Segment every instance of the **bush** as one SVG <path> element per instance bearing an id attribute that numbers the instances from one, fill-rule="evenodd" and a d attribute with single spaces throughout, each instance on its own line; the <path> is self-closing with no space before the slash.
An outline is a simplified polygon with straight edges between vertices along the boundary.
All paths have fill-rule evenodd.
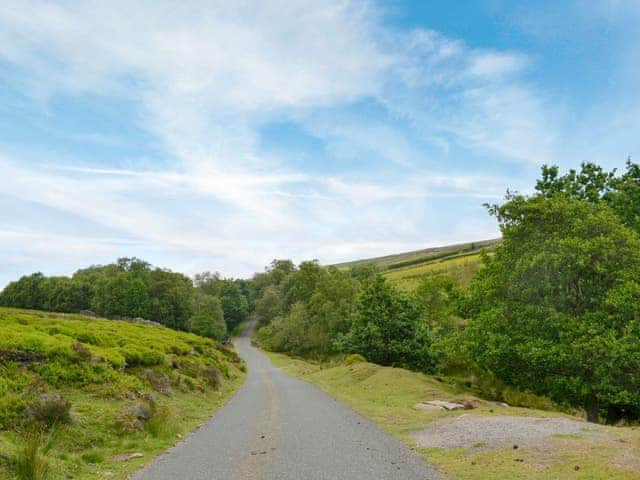
<path id="1" fill-rule="evenodd" d="M 88 464 L 93 464 L 102 463 L 104 460 L 104 456 L 97 452 L 90 451 L 90 452 L 83 453 L 81 457 L 84 462 Z"/>
<path id="2" fill-rule="evenodd" d="M 71 423 L 71 404 L 57 393 L 47 393 L 42 395 L 25 408 L 25 419 L 26 423 L 38 423 L 42 425 L 46 428 L 52 428 L 54 425 Z"/>
<path id="3" fill-rule="evenodd" d="M 359 354 L 350 354 L 345 358 L 344 363 L 346 365 L 351 365 L 353 364 L 366 362 L 366 359 L 363 355 Z"/>
<path id="4" fill-rule="evenodd" d="M 210 365 L 206 370 L 206 379 L 211 388 L 215 390 L 219 389 L 221 382 L 221 373 L 219 369 L 214 365 Z"/>

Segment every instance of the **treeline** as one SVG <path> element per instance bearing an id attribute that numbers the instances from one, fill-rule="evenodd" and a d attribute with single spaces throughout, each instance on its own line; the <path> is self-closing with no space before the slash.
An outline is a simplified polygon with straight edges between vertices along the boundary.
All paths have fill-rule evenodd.
<path id="1" fill-rule="evenodd" d="M 252 285 L 255 302 L 255 310 L 260 323 L 259 339 L 266 348 L 303 356 L 321 358 L 337 353 L 360 353 L 370 361 L 386 365 L 394 365 L 431 372 L 435 370 L 437 354 L 432 347 L 434 332 L 452 327 L 446 321 L 438 328 L 432 327 L 430 319 L 440 313 L 449 315 L 450 306 L 445 304 L 448 299 L 459 297 L 461 293 L 454 283 L 445 279 L 425 280 L 416 295 L 406 294 L 392 287 L 372 265 L 357 266 L 347 270 L 340 270 L 335 267 L 323 268 L 315 261 L 302 262 L 297 268 L 290 260 L 276 260 L 262 273 L 255 276 Z"/>
<path id="2" fill-rule="evenodd" d="M 72 313 L 91 311 L 101 316 L 121 318 L 144 318 L 178 330 L 192 331 L 201 335 L 222 340 L 228 337 L 228 333 L 248 318 L 250 311 L 249 286 L 246 280 L 222 279 L 218 274 L 205 273 L 196 275 L 195 281 L 182 274 L 159 268 L 154 268 L 148 263 L 135 258 L 122 258 L 113 264 L 94 266 L 79 270 L 70 277 L 45 277 L 41 272 L 26 276 L 7 285 L 0 295 L 0 305 L 10 307 Z"/>
<path id="3" fill-rule="evenodd" d="M 296 268 L 290 261 L 277 261 L 253 280 L 257 316 L 263 326 L 258 335 L 265 348 L 310 357 L 355 353 L 379 364 L 401 366 L 432 373 L 464 372 L 491 379 L 518 390 L 545 396 L 563 405 L 584 408 L 590 420 L 614 422 L 622 418 L 640 418 L 640 219 L 640 167 L 628 160 L 624 173 L 607 172 L 595 164 L 583 164 L 580 170 L 561 175 L 557 167 L 545 166 L 531 196 L 508 193 L 503 204 L 486 206 L 498 221 L 504 238 L 492 256 L 484 255 L 484 265 L 474 278 L 468 291 L 462 291 L 451 278 L 441 276 L 425 278 L 415 292 L 408 294 L 397 291 L 374 269 L 364 266 L 345 271 L 321 267 L 314 262 L 304 262 Z"/>

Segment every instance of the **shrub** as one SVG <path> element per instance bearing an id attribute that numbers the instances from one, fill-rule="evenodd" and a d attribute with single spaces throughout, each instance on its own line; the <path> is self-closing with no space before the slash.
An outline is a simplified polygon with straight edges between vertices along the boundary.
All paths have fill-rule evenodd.
<path id="1" fill-rule="evenodd" d="M 162 436 L 168 432 L 172 423 L 171 420 L 171 412 L 168 406 L 164 405 L 153 404 L 152 414 L 145 426 L 147 431 L 154 437 Z"/>
<path id="2" fill-rule="evenodd" d="M 27 423 L 39 423 L 48 428 L 58 424 L 67 424 L 71 422 L 71 404 L 57 393 L 47 393 L 41 395 L 35 401 L 28 405 L 25 411 L 25 419 Z"/>
<path id="3" fill-rule="evenodd" d="M 33 429 L 25 433 L 23 437 L 22 442 L 13 460 L 13 466 L 14 472 L 18 480 L 45 480 L 51 478 L 51 470 L 49 464 L 46 460 L 43 450 L 43 440 L 44 438 L 42 430 Z"/>
<path id="4" fill-rule="evenodd" d="M 81 457 L 84 462 L 88 464 L 93 464 L 102 463 L 104 460 L 104 456 L 98 452 L 94 452 L 90 451 L 83 454 Z"/>
<path id="5" fill-rule="evenodd" d="M 76 343 L 72 345 L 72 350 L 73 352 L 72 359 L 78 362 L 82 362 L 90 360 L 92 356 L 91 352 L 87 346 L 80 342 L 76 342 Z"/>
<path id="6" fill-rule="evenodd" d="M 171 381 L 169 377 L 165 374 L 159 373 L 152 369 L 146 369 L 141 373 L 141 378 L 149 383 L 153 389 L 158 392 L 167 394 L 170 393 Z"/>
<path id="7" fill-rule="evenodd" d="M 128 345 L 122 349 L 122 353 L 124 354 L 127 367 L 146 366 L 153 366 L 162 364 L 164 361 L 164 354 L 158 351 L 143 347 Z"/>
<path id="8" fill-rule="evenodd" d="M 357 363 L 361 363 L 366 362 L 366 359 L 363 355 L 359 354 L 350 354 L 345 358 L 344 363 L 346 365 L 351 365 Z"/>
<path id="9" fill-rule="evenodd" d="M 210 365 L 206 371 L 206 379 L 209 385 L 215 390 L 219 388 L 221 384 L 221 373 L 219 369 L 214 365 Z"/>
<path id="10" fill-rule="evenodd" d="M 26 399 L 24 394 L 20 394 L 13 392 L 8 392 L 0 396 L 0 430 L 8 429 L 14 426 L 19 419 L 23 416 L 24 411 L 28 404 L 28 399 Z"/>

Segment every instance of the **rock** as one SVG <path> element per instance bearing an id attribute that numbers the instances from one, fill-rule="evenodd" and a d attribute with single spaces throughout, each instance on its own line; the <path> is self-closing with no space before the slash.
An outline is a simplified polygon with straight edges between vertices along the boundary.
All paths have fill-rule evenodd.
<path id="1" fill-rule="evenodd" d="M 82 310 L 78 313 L 81 315 L 90 317 L 94 317 L 95 318 L 99 316 L 94 312 L 89 310 Z"/>
<path id="2" fill-rule="evenodd" d="M 447 411 L 462 409 L 466 409 L 464 404 L 445 401 L 439 400 L 433 400 L 431 401 L 423 402 L 413 407 L 415 408 L 425 410 L 440 409 L 449 410 Z"/>
<path id="3" fill-rule="evenodd" d="M 144 456 L 142 453 L 136 452 L 137 453 L 121 454 L 117 455 L 111 458 L 115 462 L 120 462 L 129 461 L 133 459 L 141 458 Z"/>

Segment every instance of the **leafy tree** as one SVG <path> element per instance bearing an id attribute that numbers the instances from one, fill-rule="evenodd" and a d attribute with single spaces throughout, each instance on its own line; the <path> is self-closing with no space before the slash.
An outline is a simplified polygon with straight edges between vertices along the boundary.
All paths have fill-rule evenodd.
<path id="1" fill-rule="evenodd" d="M 76 281 L 67 277 L 48 277 L 41 283 L 41 290 L 43 298 L 43 303 L 42 308 L 48 311 L 63 312 L 76 312 L 89 309 L 93 292 L 91 288 L 82 282 Z"/>
<path id="2" fill-rule="evenodd" d="M 346 353 L 358 353 L 375 363 L 413 368 L 425 371 L 432 371 L 436 365 L 429 351 L 431 341 L 431 333 L 427 325 L 419 320 L 420 310 L 407 296 L 399 292 L 389 285 L 382 276 L 377 276 L 374 281 L 364 286 L 357 299 L 349 333 L 338 337 L 337 345 L 340 350 Z"/>
<path id="3" fill-rule="evenodd" d="M 596 200 L 593 192 L 586 187 L 580 195 L 573 190 L 545 186 L 541 193 L 530 198 L 510 194 L 505 204 L 490 208 L 502 224 L 503 242 L 496 249 L 494 258 L 485 257 L 485 268 L 480 270 L 473 281 L 470 298 L 472 318 L 465 332 L 467 353 L 480 365 L 511 385 L 551 397 L 558 402 L 585 406 L 590 420 L 597 420 L 602 412 L 611 421 L 621 415 L 637 415 L 640 405 L 640 343 L 637 336 L 639 325 L 636 303 L 640 289 L 640 238 L 605 202 Z M 588 181 L 598 184 L 603 178 L 597 170 L 591 170 Z"/>
<path id="4" fill-rule="evenodd" d="M 422 320 L 435 332 L 442 333 L 450 333 L 456 330 L 461 319 L 458 315 L 464 295 L 455 282 L 451 277 L 442 275 L 424 277 L 420 282 L 415 293 L 415 299 L 421 311 Z"/>
<path id="5" fill-rule="evenodd" d="M 21 277 L 18 281 L 12 282 L 7 285 L 0 295 L 0 304 L 11 307 L 33 309 L 42 309 L 44 301 L 42 290 L 42 284 L 45 278 L 43 274 L 39 272 L 31 275 Z"/>
<path id="6" fill-rule="evenodd" d="M 232 280 L 224 280 L 221 284 L 219 293 L 219 297 L 223 308 L 225 321 L 226 321 L 228 330 L 232 330 L 238 325 L 246 320 L 249 315 L 249 304 L 240 287 L 237 283 Z"/>
<path id="7" fill-rule="evenodd" d="M 221 303 L 217 297 L 200 292 L 196 292 L 193 298 L 193 313 L 189 321 L 189 330 L 199 335 L 219 340 L 223 340 L 227 338 L 227 330 Z"/>
<path id="8" fill-rule="evenodd" d="M 297 269 L 289 274 L 283 282 L 286 301 L 290 306 L 297 302 L 308 302 L 314 292 L 317 282 L 322 276 L 324 272 L 323 268 L 319 266 L 317 260 L 301 262 Z"/>
<path id="9" fill-rule="evenodd" d="M 181 274 L 161 269 L 156 269 L 148 274 L 148 289 L 150 302 L 149 309 L 149 318 L 162 324 L 180 330 L 186 330 L 191 316 L 193 285 L 191 280 L 187 277 Z"/>
<path id="10" fill-rule="evenodd" d="M 267 325 L 276 317 L 283 314 L 285 310 L 284 300 L 279 288 L 275 285 L 270 285 L 263 289 L 261 297 L 255 300 L 255 311 L 260 325 Z"/>
<path id="11" fill-rule="evenodd" d="M 542 166 L 542 177 L 536 184 L 536 190 L 538 194 L 548 198 L 561 194 L 570 198 L 587 201 L 593 203 L 603 202 L 610 206 L 620 217 L 626 225 L 640 233 L 640 166 L 627 159 L 625 174 L 617 175 L 617 171 L 606 172 L 599 166 L 592 163 L 583 163 L 579 171 L 572 169 L 564 175 L 560 175 L 558 166 Z"/>
<path id="12" fill-rule="evenodd" d="M 296 355 L 306 355 L 310 354 L 308 329 L 309 319 L 305 305 L 301 302 L 296 302 L 287 314 L 275 317 L 271 323 L 259 332 L 259 337 L 262 343 L 268 348 L 272 350 L 286 352 Z"/>

